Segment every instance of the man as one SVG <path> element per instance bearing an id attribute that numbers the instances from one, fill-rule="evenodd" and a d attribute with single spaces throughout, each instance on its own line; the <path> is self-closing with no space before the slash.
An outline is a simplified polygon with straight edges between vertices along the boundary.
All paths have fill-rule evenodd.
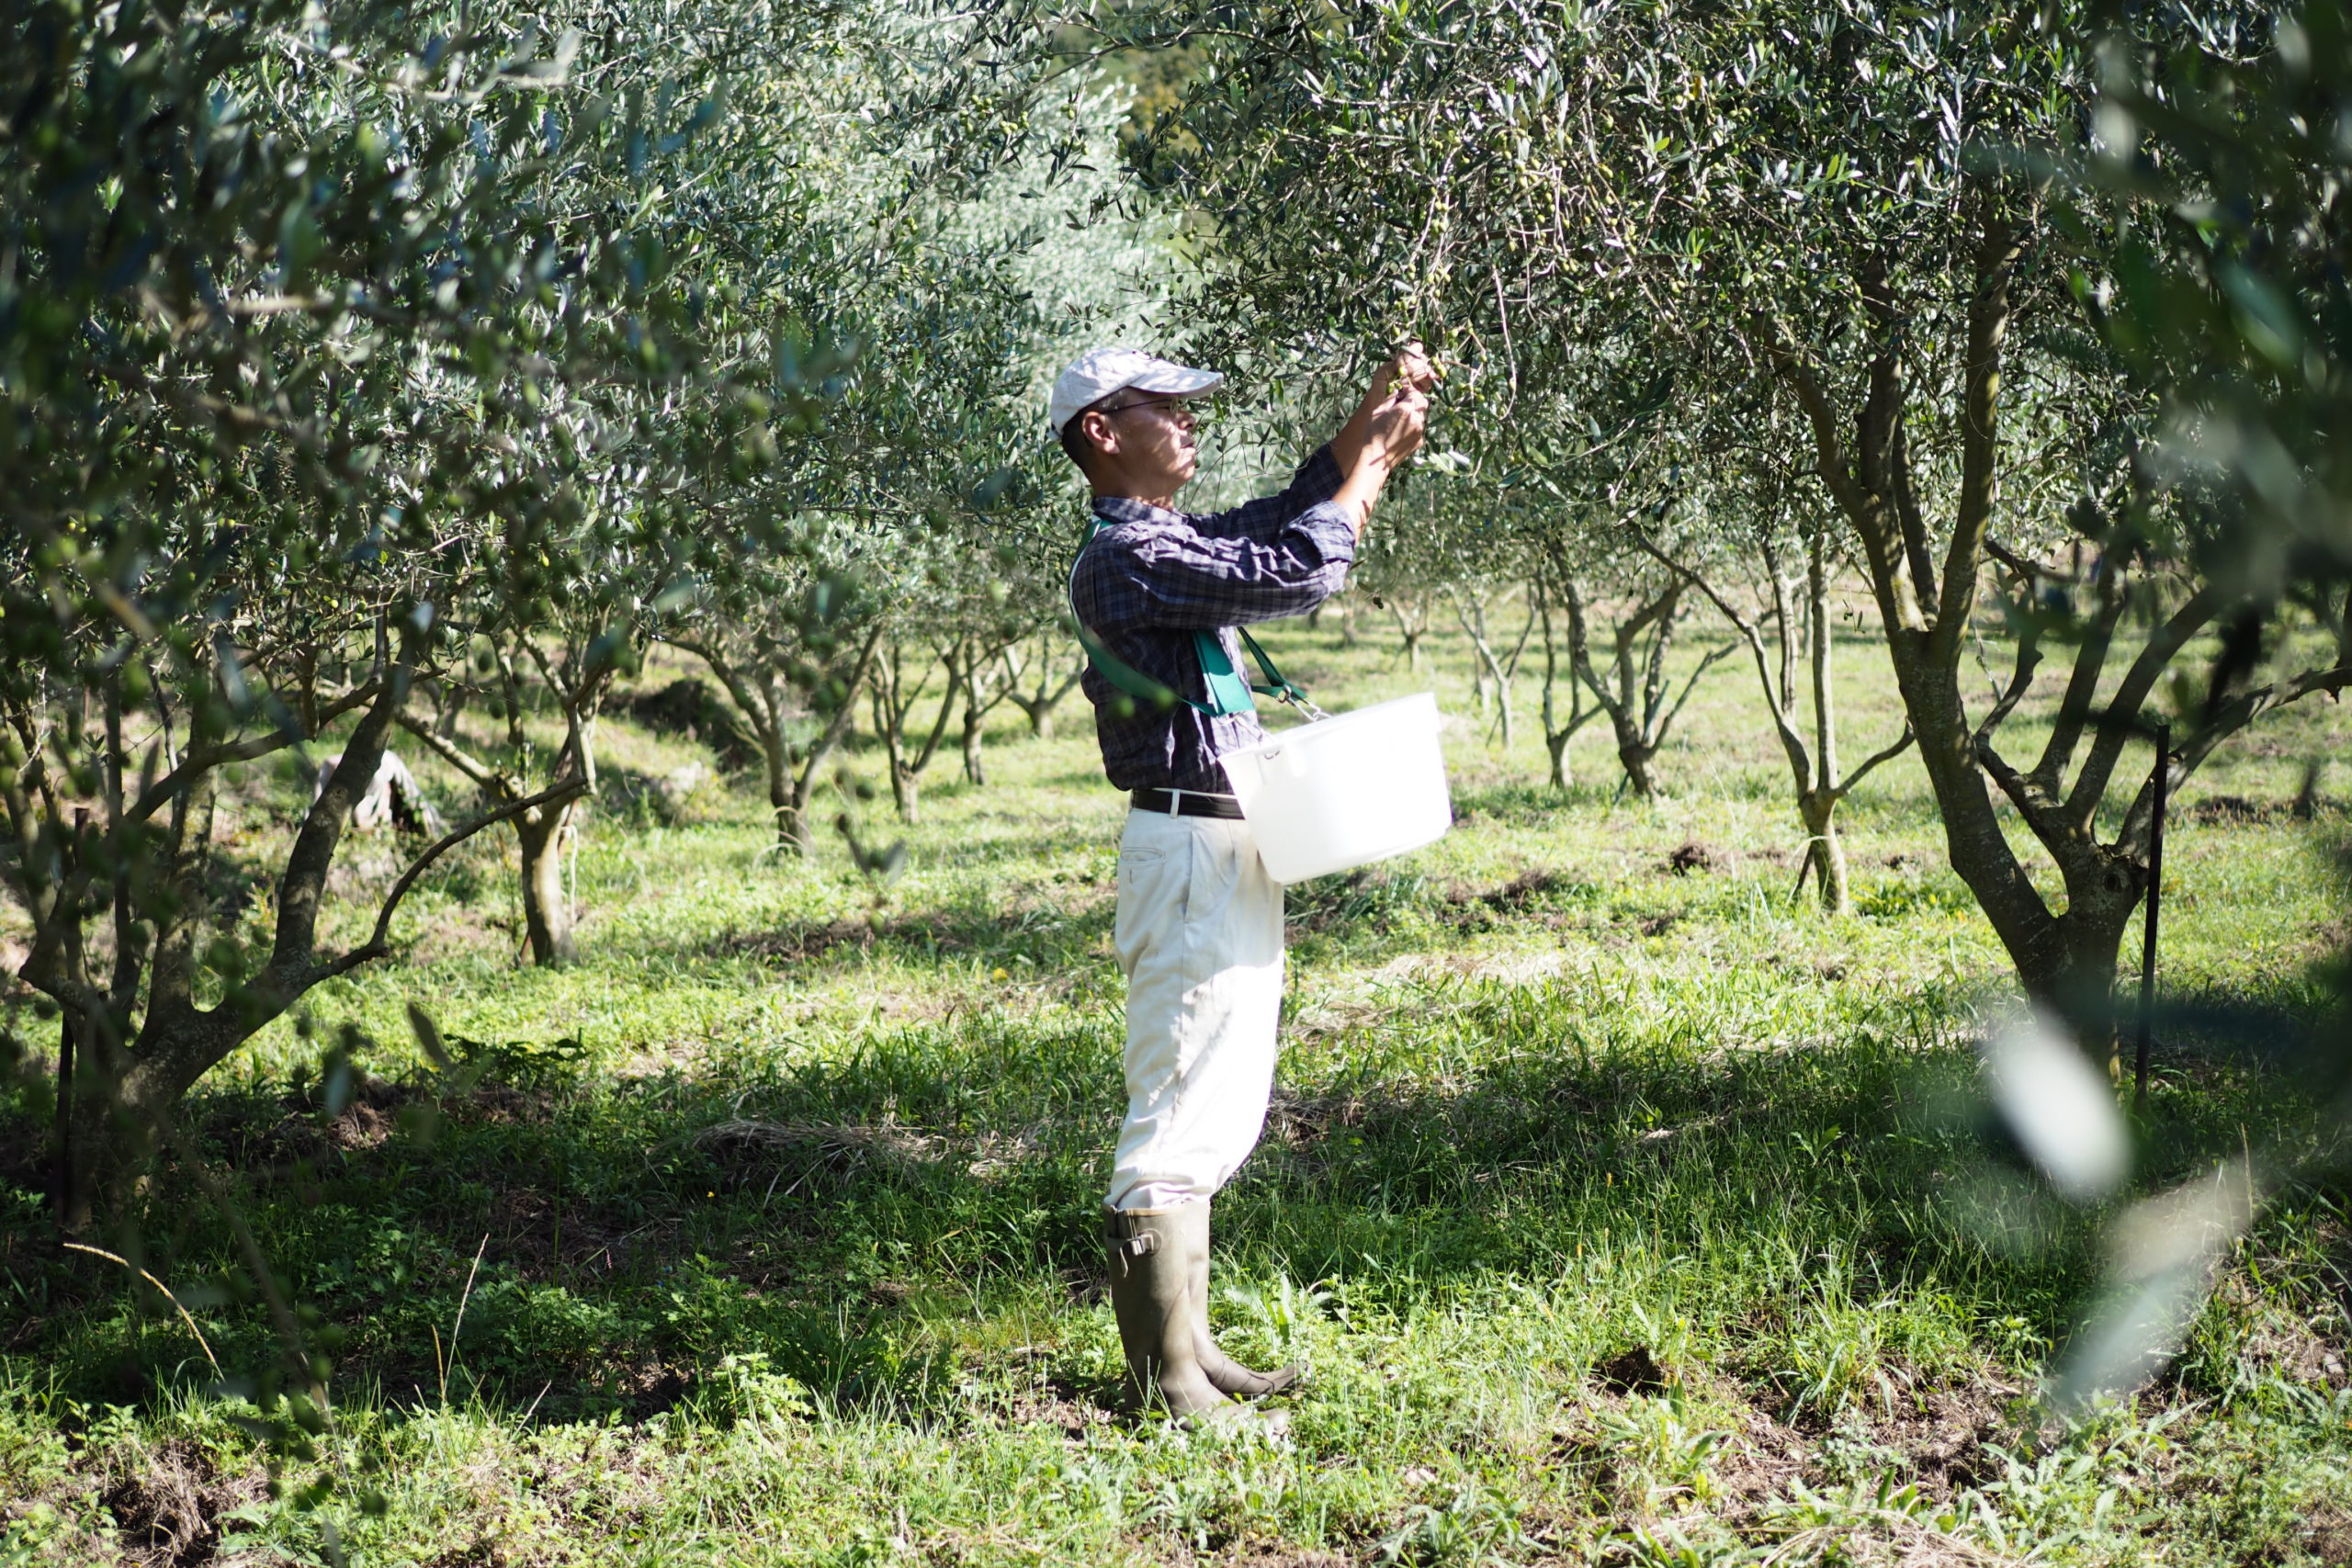
<path id="1" fill-rule="evenodd" d="M 1049 416 L 1065 449 L 1091 482 L 1095 529 L 1071 571 L 1071 597 L 1091 656 L 1083 688 L 1094 705 L 1106 773 L 1134 802 L 1121 841 L 1114 948 L 1129 982 L 1125 1069 L 1128 1102 L 1106 1204 L 1114 1301 L 1134 1395 L 1187 1419 L 1238 1415 L 1231 1398 L 1262 1396 L 1295 1381 L 1295 1369 L 1260 1374 L 1225 1358 L 1210 1337 L 1206 1315 L 1210 1201 L 1258 1141 L 1270 1093 L 1283 965 L 1283 888 L 1268 877 L 1216 757 L 1261 739 L 1234 627 L 1307 611 L 1339 589 L 1383 485 L 1421 441 L 1433 371 L 1418 347 L 1392 358 L 1338 436 L 1306 460 L 1282 492 L 1215 514 L 1184 514 L 1172 502 L 1197 466 L 1191 400 L 1223 378 L 1127 348 L 1104 348 L 1080 357 L 1055 383 Z"/>

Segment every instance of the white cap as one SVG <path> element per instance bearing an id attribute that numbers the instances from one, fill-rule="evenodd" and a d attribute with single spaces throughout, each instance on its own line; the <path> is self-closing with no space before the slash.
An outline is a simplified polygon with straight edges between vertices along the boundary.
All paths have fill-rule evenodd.
<path id="1" fill-rule="evenodd" d="M 1222 374 L 1181 366 L 1134 348 L 1104 347 L 1088 351 L 1061 373 L 1052 389 L 1048 414 L 1050 425 L 1057 434 L 1077 412 L 1112 393 L 1128 388 L 1162 394 L 1188 395 L 1205 391 L 1222 383 Z"/>

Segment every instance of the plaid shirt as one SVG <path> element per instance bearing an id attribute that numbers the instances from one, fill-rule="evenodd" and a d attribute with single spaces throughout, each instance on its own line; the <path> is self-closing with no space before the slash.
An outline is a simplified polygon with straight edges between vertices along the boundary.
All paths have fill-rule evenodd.
<path id="1" fill-rule="evenodd" d="M 1070 579 L 1074 609 L 1086 626 L 1118 658 L 1195 702 L 1206 701 L 1205 683 L 1192 639 L 1194 630 L 1217 630 L 1234 669 L 1255 680 L 1260 672 L 1244 657 L 1231 626 L 1304 614 L 1340 589 L 1355 554 L 1355 533 L 1346 510 L 1330 502 L 1343 479 L 1327 446 L 1307 457 L 1283 491 L 1216 514 L 1185 514 L 1127 498 L 1096 497 L 1093 513 L 1108 524 L 1080 550 Z M 1133 717 L 1120 718 L 1113 709 L 1124 696 L 1089 663 L 1082 688 L 1093 705 L 1107 778 L 1118 789 L 1171 788 L 1230 794 L 1230 784 L 1216 758 L 1255 742 L 1264 733 L 1251 713 L 1214 716 L 1180 705 L 1163 712 L 1137 701 Z"/>

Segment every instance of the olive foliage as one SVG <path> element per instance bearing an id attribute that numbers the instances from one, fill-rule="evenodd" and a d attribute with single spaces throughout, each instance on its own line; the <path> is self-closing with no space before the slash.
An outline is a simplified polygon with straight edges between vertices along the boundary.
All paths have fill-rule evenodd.
<path id="1" fill-rule="evenodd" d="M 834 568 L 809 536 L 812 513 L 906 518 L 912 472 L 935 494 L 971 492 L 967 446 L 943 461 L 922 397 L 966 408 L 938 367 L 984 358 L 1000 317 L 956 310 L 963 278 L 996 264 L 904 244 L 876 214 L 914 209 L 878 186 L 842 221 L 837 166 L 882 167 L 873 131 L 857 142 L 844 108 L 921 83 L 954 22 L 878 5 L 583 6 L 548 25 L 515 11 L 262 4 L 232 16 L 51 0 L 13 12 L 0 60 L 0 484 L 8 515 L 0 615 L 8 888 L 31 926 L 8 1038 L 20 1052 L 27 997 L 61 1021 L 62 1216 L 85 1224 L 100 1184 L 130 1173 L 202 1073 L 317 984 L 391 953 L 401 901 L 457 842 L 503 821 L 519 834 L 537 955 L 561 957 L 570 909 L 548 873 L 575 802 L 593 789 L 596 705 L 650 635 L 695 604 L 763 592 L 777 564 L 820 581 Z M 350 816 L 396 726 L 460 764 L 483 798 L 453 830 L 416 849 L 373 915 L 345 933 L 325 895 Z M 341 753 L 309 807 L 263 838 L 264 864 L 241 872 L 211 840 L 212 801 L 255 762 L 300 756 L 332 730 Z M 950 146 L 980 105 L 898 165 L 897 189 L 1001 155 L 989 132 Z M 502 705 L 507 730 L 463 742 L 414 711 L 425 688 Z M 782 634 L 830 659 L 839 594 L 802 594 Z M 911 344 L 888 375 L 855 376 L 862 341 L 911 323 Z M 524 724 L 522 708 L 553 700 L 555 739 Z M 243 909 L 223 893 L 246 877 L 268 886 Z"/>
<path id="2" fill-rule="evenodd" d="M 2173 723 L 2172 786 L 2267 708 L 2352 680 L 2340 660 L 2247 671 L 2226 702 L 2185 701 L 2173 676 L 2194 640 L 2259 608 L 2261 587 L 2210 568 L 2234 513 L 2205 487 L 2148 483 L 2181 449 L 2146 369 L 2093 331 L 2075 279 L 2130 263 L 2112 244 L 2117 209 L 2091 195 L 2060 210 L 2045 173 L 2079 157 L 2098 85 L 2090 16 L 1986 7 L 1891 10 L 1838 0 L 1784 0 L 1730 8 L 1644 2 L 1566 7 L 1476 0 L 1445 6 L 1259 5 L 1127 6 L 1098 20 L 1136 40 L 1202 39 L 1215 62 L 1164 124 L 1158 176 L 1214 221 L 1222 271 L 1215 330 L 1264 357 L 1312 355 L 1368 336 L 1419 334 L 1457 367 L 1442 438 L 1478 461 L 1559 470 L 1593 445 L 1669 422 L 1702 429 L 1711 410 L 1770 390 L 1797 415 L 1809 502 L 1833 518 L 1865 578 L 1958 873 L 1972 888 L 2030 992 L 2104 1055 L 2119 940 L 2145 887 L 2154 790 L 2124 760 L 2157 716 Z M 2000 729 L 2054 658 L 2062 716 L 2037 755 L 2012 757 Z M 1987 697 L 1977 695 L 1970 627 L 1988 611 L 2013 622 L 2020 658 Z M 2165 11 L 2133 17 L 2131 46 L 2158 48 L 2189 23 Z M 2243 315 L 2257 297 L 2224 265 L 2207 293 Z M 2027 823 L 2036 852 L 2023 854 L 2001 832 L 2004 808 Z M 2179 228 L 2165 241 L 2177 265 L 2190 240 Z"/>

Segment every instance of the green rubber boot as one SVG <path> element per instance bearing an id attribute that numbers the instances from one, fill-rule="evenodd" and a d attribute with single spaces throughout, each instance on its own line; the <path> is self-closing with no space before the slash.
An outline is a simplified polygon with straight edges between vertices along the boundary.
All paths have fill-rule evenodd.
<path id="1" fill-rule="evenodd" d="M 1298 1380 L 1300 1370 L 1289 1365 L 1271 1372 L 1259 1372 L 1233 1360 L 1216 1346 L 1211 1335 L 1207 1304 L 1210 1267 L 1211 1204 L 1204 1201 L 1175 1211 L 1182 1216 L 1196 1339 L 1194 1356 L 1210 1383 L 1225 1394 L 1242 1399 L 1256 1399 L 1288 1388 Z M 1196 1222 L 1191 1214 L 1192 1209 L 1199 1211 Z"/>
<path id="2" fill-rule="evenodd" d="M 1126 1361 L 1128 1392 L 1138 1408 L 1157 1401 L 1180 1419 L 1208 1418 L 1224 1407 L 1237 1410 L 1204 1372 L 1197 1348 L 1206 1337 L 1205 1325 L 1198 1321 L 1192 1278 L 1190 1235 L 1198 1232 L 1205 1253 L 1205 1203 L 1157 1210 L 1113 1211 L 1107 1217 L 1105 1233 L 1110 1258 L 1111 1294 Z"/>

